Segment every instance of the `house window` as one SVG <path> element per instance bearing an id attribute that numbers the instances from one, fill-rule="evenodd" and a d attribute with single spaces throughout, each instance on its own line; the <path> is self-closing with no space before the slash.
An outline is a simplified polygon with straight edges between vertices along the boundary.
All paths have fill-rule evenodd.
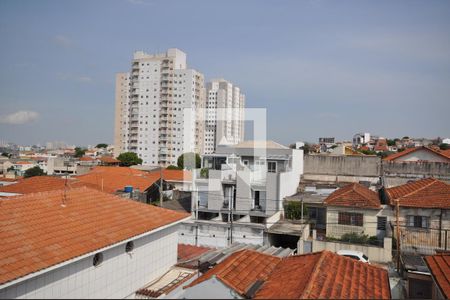
<path id="1" fill-rule="evenodd" d="M 363 226 L 363 214 L 355 213 L 339 212 L 338 219 L 338 224 L 344 225 L 359 226 Z"/>
<path id="2" fill-rule="evenodd" d="M 413 216 L 409 215 L 408 217 L 407 215 L 407 225 L 408 227 L 421 228 L 429 228 L 429 217 L 421 216 Z"/>
<path id="3" fill-rule="evenodd" d="M 255 208 L 260 206 L 260 191 L 254 191 L 254 206 Z"/>
<path id="4" fill-rule="evenodd" d="M 270 161 L 268 163 L 268 172 L 275 173 L 276 173 L 277 166 L 276 162 Z"/>
<path id="5" fill-rule="evenodd" d="M 243 164 L 246 166 L 250 165 L 249 164 L 249 160 L 243 160 Z"/>

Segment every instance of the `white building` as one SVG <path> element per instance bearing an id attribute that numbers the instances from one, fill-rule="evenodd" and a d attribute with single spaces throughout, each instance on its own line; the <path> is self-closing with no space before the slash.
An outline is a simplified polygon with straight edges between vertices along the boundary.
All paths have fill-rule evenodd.
<path id="1" fill-rule="evenodd" d="M 356 148 L 364 144 L 368 144 L 371 140 L 371 136 L 370 133 L 358 133 L 353 136 L 353 147 Z"/>
<path id="2" fill-rule="evenodd" d="M 244 138 L 244 120 L 245 97 L 240 91 L 240 88 L 223 79 L 216 79 L 206 84 L 206 118 L 204 141 L 204 153 L 209 154 L 213 153 L 219 144 L 223 144 L 232 145 L 240 143 Z"/>
<path id="3" fill-rule="evenodd" d="M 291 149 L 272 141 L 246 141 L 233 146 L 225 146 L 219 145 L 215 153 L 203 156 L 203 169 L 194 173 L 193 209 L 195 219 L 184 223 L 180 229 L 180 239 L 181 243 L 218 247 L 225 247 L 235 242 L 265 245 L 267 229 L 280 219 L 283 209 L 283 202 L 284 198 L 296 193 L 303 169 L 303 150 L 297 149 Z"/>
<path id="4" fill-rule="evenodd" d="M 115 156 L 128 151 L 135 152 L 143 161 L 143 165 L 156 165 L 160 163 L 165 166 L 176 163 L 177 158 L 183 153 L 188 152 L 203 153 L 203 142 L 204 126 L 202 113 L 205 107 L 205 98 L 204 77 L 202 73 L 186 67 L 186 54 L 178 49 L 173 48 L 162 54 L 147 54 L 141 51 L 134 52 L 130 73 L 120 73 L 116 75 L 115 143 Z"/>
<path id="5" fill-rule="evenodd" d="M 74 188 L 64 193 L 60 190 L 32 194 L 1 200 L 2 212 L 0 216 L 2 227 L 0 231 L 0 298 L 43 298 L 47 299 L 64 298 L 126 298 L 134 297 L 136 291 L 167 272 L 177 261 L 177 246 L 178 242 L 177 223 L 185 221 L 188 215 L 128 200 L 87 188 Z"/>

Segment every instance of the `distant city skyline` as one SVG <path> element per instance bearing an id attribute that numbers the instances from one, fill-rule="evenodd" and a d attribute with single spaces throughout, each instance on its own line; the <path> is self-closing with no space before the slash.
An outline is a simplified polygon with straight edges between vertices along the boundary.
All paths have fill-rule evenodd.
<path id="1" fill-rule="evenodd" d="M 188 54 L 187 66 L 203 73 L 206 81 L 216 78 L 225 78 L 239 87 L 246 96 L 246 107 L 267 108 L 268 138 L 287 145 L 296 141 L 316 142 L 320 136 L 350 141 L 355 133 L 365 132 L 389 138 L 408 136 L 420 138 L 450 137 L 450 127 L 447 120 L 450 107 L 450 1 L 418 1 L 335 2 L 329 1 L 231 1 L 224 5 L 203 1 L 167 1 L 125 0 L 103 1 L 4 1 L 0 3 L 0 139 L 24 145 L 60 141 L 76 145 L 94 145 L 104 142 L 113 144 L 114 122 L 114 79 L 118 71 L 127 70 L 134 51 L 161 52 L 175 46 Z"/>

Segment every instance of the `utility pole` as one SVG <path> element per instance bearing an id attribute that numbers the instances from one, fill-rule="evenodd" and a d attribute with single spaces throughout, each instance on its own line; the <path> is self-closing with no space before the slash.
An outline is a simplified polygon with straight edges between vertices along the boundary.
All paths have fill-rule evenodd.
<path id="1" fill-rule="evenodd" d="M 233 242 L 233 200 L 234 190 L 234 186 L 232 186 L 230 195 L 229 199 L 230 198 L 229 202 L 230 212 L 231 223 L 230 226 L 230 239 L 231 245 Z"/>
<path id="2" fill-rule="evenodd" d="M 162 209 L 163 205 L 163 177 L 162 166 L 160 162 L 160 179 L 159 190 L 160 206 Z"/>
<path id="3" fill-rule="evenodd" d="M 400 272 L 400 237 L 399 218 L 399 199 L 397 199 L 396 202 L 396 238 L 397 256 L 397 272 Z"/>

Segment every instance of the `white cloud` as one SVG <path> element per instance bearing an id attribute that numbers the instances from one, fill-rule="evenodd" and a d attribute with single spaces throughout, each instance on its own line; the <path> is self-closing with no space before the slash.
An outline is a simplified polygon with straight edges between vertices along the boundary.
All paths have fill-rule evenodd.
<path id="1" fill-rule="evenodd" d="M 78 81 L 86 83 L 90 83 L 94 80 L 90 77 L 86 76 L 81 76 L 77 78 Z"/>
<path id="2" fill-rule="evenodd" d="M 4 116 L 0 116 L 0 123 L 7 124 L 11 124 L 15 125 L 19 124 L 23 124 L 35 121 L 39 118 L 39 113 L 32 111 L 17 111 L 17 112 L 9 114 Z"/>
<path id="3" fill-rule="evenodd" d="M 153 3 L 149 1 L 143 0 L 128 0 L 126 1 L 132 4 L 139 5 L 153 5 Z"/>
<path id="4" fill-rule="evenodd" d="M 72 47 L 74 45 L 73 41 L 69 38 L 63 35 L 56 35 L 53 40 L 58 45 L 67 48 Z"/>

